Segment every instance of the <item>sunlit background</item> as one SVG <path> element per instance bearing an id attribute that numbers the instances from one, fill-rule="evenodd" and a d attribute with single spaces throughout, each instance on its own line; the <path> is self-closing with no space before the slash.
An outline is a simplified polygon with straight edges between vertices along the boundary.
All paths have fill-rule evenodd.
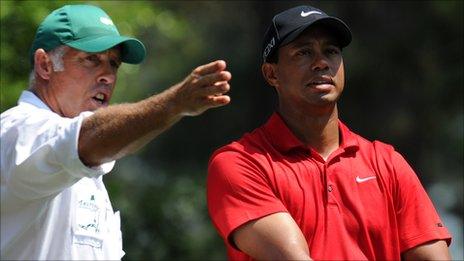
<path id="1" fill-rule="evenodd" d="M 342 19 L 351 27 L 354 42 L 344 50 L 346 78 L 345 92 L 340 103 L 341 118 L 354 131 L 371 140 L 378 139 L 391 144 L 407 158 L 429 193 L 446 225 L 453 234 L 452 255 L 455 260 L 463 260 L 463 71 L 463 1 L 377 2 L 373 1 L 129 1 L 7 1 L 1 0 L 1 112 L 14 106 L 21 91 L 25 89 L 30 68 L 28 57 L 29 48 L 38 25 L 49 12 L 67 3 L 86 3 L 99 5 L 111 16 L 122 34 L 136 36 L 144 42 L 148 51 L 147 59 L 139 66 L 125 65 L 121 67 L 113 103 L 136 101 L 159 92 L 180 81 L 196 66 L 218 59 L 224 59 L 232 76 L 231 105 L 209 111 L 198 117 L 184 119 L 136 154 L 118 161 L 113 172 L 104 177 L 114 208 L 121 210 L 125 260 L 142 259 L 226 259 L 225 247 L 209 220 L 205 200 L 205 187 L 207 163 L 210 155 L 214 150 L 264 123 L 273 111 L 276 97 L 273 89 L 264 84 L 260 71 L 261 57 L 260 53 L 262 36 L 269 21 L 275 13 L 291 7 L 308 3 Z"/>

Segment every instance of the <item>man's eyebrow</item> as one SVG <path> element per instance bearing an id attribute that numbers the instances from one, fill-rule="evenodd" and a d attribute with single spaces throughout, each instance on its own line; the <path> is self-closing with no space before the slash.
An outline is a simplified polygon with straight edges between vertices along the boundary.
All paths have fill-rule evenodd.
<path id="1" fill-rule="evenodd" d="M 292 48 L 301 48 L 306 46 L 310 46 L 314 45 L 315 41 L 313 40 L 303 40 L 305 41 L 293 42 L 288 45 Z M 324 45 L 328 45 L 339 46 L 339 45 L 336 40 L 337 39 L 329 39 L 323 42 Z"/>
<path id="2" fill-rule="evenodd" d="M 112 49 L 108 49 L 110 50 L 107 50 L 107 54 L 109 58 L 121 63 L 122 59 L 122 58 L 121 55 L 122 57 L 121 51 L 119 51 L 111 52 Z"/>
<path id="3" fill-rule="evenodd" d="M 306 46 L 311 46 L 315 43 L 313 42 L 315 41 L 308 40 L 304 41 L 294 42 L 290 43 L 290 47 L 294 48 L 298 48 Z"/>
<path id="4" fill-rule="evenodd" d="M 118 63 L 119 64 L 123 63 L 122 62 L 122 57 L 121 59 L 120 55 L 113 55 L 115 56 L 110 56 L 109 58 L 114 61 Z"/>

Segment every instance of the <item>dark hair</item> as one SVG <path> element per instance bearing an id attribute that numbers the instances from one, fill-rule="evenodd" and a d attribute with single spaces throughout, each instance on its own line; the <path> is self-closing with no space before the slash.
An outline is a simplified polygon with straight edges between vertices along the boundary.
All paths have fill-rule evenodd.
<path id="1" fill-rule="evenodd" d="M 279 50 L 278 49 L 274 51 L 271 55 L 267 57 L 266 62 L 269 63 L 274 63 L 274 64 L 278 63 L 278 52 Z"/>
<path id="2" fill-rule="evenodd" d="M 278 57 L 278 55 L 280 47 L 279 47 L 267 57 L 265 62 L 270 63 L 277 64 L 279 60 Z M 344 47 L 341 43 L 339 38 L 335 38 L 335 42 L 334 44 L 338 47 L 339 47 L 341 52 L 342 52 Z M 320 26 L 323 27 L 325 30 L 330 31 L 330 28 L 326 26 Z"/>

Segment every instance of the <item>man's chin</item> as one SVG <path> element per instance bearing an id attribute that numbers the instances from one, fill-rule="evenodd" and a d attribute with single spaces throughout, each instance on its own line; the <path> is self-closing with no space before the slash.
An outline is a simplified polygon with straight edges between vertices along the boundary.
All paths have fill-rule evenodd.
<path id="1" fill-rule="evenodd" d="M 105 108 L 109 106 L 108 102 L 102 102 L 104 103 L 97 101 L 92 101 L 92 103 L 87 109 L 87 111 L 95 111 L 102 108 Z"/>
<path id="2" fill-rule="evenodd" d="M 94 110 L 94 111 L 100 109 L 108 107 L 108 104 L 104 104 L 99 106 L 95 109 Z"/>
<path id="3" fill-rule="evenodd" d="M 336 103 L 338 99 L 338 97 L 336 97 L 332 94 L 324 94 L 317 97 L 312 97 L 309 102 L 315 105 L 325 106 L 328 105 L 332 105 Z"/>

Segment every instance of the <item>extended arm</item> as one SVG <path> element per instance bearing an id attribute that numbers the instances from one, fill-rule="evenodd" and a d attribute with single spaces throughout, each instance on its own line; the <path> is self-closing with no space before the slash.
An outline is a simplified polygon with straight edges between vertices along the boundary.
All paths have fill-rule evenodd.
<path id="1" fill-rule="evenodd" d="M 221 106 L 230 102 L 229 96 L 224 95 L 230 88 L 228 82 L 231 78 L 231 74 L 225 70 L 226 65 L 224 61 L 216 61 L 209 64 L 198 67 L 183 81 L 159 94 L 136 103 L 116 105 L 97 110 L 94 114 L 83 121 L 79 137 L 78 149 L 81 160 L 88 166 L 94 166 L 117 159 L 134 152 L 178 121 L 185 115 L 198 115 L 210 108 Z"/>
<path id="2" fill-rule="evenodd" d="M 434 240 L 436 241 L 431 241 L 413 248 L 406 251 L 402 254 L 402 259 L 405 260 L 452 260 L 446 243 L 444 240 Z"/>
<path id="3" fill-rule="evenodd" d="M 287 213 L 280 212 L 273 214 L 264 217 L 247 223 L 239 227 L 232 235 L 234 242 L 239 249 L 255 259 L 262 260 L 311 260 L 308 248 L 307 243 L 300 229 L 291 216 Z"/>

